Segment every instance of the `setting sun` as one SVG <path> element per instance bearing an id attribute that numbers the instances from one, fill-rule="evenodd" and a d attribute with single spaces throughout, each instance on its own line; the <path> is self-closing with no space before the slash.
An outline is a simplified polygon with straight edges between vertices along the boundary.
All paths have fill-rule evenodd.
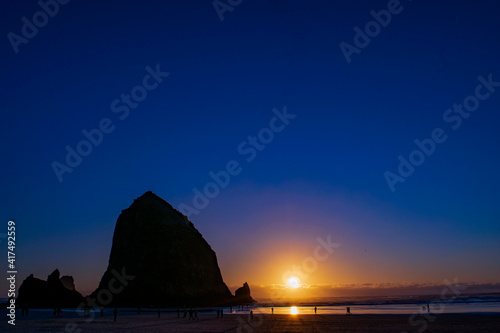
<path id="1" fill-rule="evenodd" d="M 288 286 L 292 288 L 298 288 L 300 285 L 299 281 L 297 277 L 290 277 L 288 280 L 287 286 Z"/>

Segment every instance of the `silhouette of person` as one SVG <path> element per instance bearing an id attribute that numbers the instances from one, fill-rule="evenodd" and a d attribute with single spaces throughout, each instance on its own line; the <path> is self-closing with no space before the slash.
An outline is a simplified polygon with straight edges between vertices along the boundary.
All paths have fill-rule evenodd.
<path id="1" fill-rule="evenodd" d="M 427 303 L 427 312 L 431 311 L 429 309 L 429 303 Z"/>
<path id="2" fill-rule="evenodd" d="M 350 315 L 351 314 L 350 309 L 350 307 L 346 307 L 347 313 L 346 311 L 346 315 Z"/>
<path id="3" fill-rule="evenodd" d="M 189 320 L 193 319 L 193 311 L 191 308 L 189 311 Z"/>
<path id="4" fill-rule="evenodd" d="M 114 321 L 115 323 L 117 319 L 117 317 L 118 311 L 116 307 L 115 308 L 113 311 Z"/>
<path id="5" fill-rule="evenodd" d="M 194 312 L 194 317 L 195 315 L 194 319 L 198 320 L 199 319 L 198 316 L 198 312 L 196 309 Z"/>
<path id="6" fill-rule="evenodd" d="M 102 307 L 101 305 L 100 310 L 101 317 L 103 317 L 104 313 L 103 305 Z"/>
<path id="7" fill-rule="evenodd" d="M 274 308 L 273 307 L 271 308 L 272 314 L 274 314 Z"/>
<path id="8" fill-rule="evenodd" d="M 317 307 L 315 305 L 314 310 L 315 314 L 317 314 Z"/>
<path id="9" fill-rule="evenodd" d="M 251 309 L 250 314 L 250 322 L 253 322 L 253 312 Z"/>
<path id="10" fill-rule="evenodd" d="M 184 312 L 183 318 L 185 318 L 187 315 L 187 310 L 185 307 Z"/>

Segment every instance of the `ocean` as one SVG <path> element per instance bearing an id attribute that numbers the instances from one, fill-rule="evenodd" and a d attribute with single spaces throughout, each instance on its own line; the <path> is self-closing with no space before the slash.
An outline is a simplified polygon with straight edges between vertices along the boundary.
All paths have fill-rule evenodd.
<path id="1" fill-rule="evenodd" d="M 455 299 L 450 299 L 443 301 L 437 296 L 433 295 L 427 296 L 401 296 L 379 297 L 337 297 L 306 299 L 286 300 L 279 302 L 273 302 L 268 299 L 257 299 L 258 303 L 252 306 L 238 307 L 231 307 L 232 313 L 238 314 L 247 313 L 251 310 L 256 314 L 301 314 L 315 314 L 315 307 L 318 314 L 332 314 L 345 315 L 349 306 L 351 314 L 416 314 L 428 312 L 434 314 L 451 313 L 500 313 L 500 292 L 490 294 L 475 294 L 461 295 Z M 198 309 L 204 313 L 216 313 L 217 307 Z M 135 308 L 124 308 L 120 311 L 133 313 L 138 310 Z M 30 311 L 41 312 L 51 312 L 51 309 L 30 309 Z M 161 311 L 170 312 L 176 312 L 177 308 L 165 308 Z M 154 312 L 158 309 L 142 308 L 142 312 Z M 79 312 L 75 309 L 64 309 L 65 312 Z M 229 314 L 230 307 L 224 307 L 224 313 Z M 0 298 L 0 303 L 7 302 L 7 298 Z M 108 307 L 105 312 L 112 311 Z M 426 309 L 429 303 L 429 310 Z"/>
<path id="2" fill-rule="evenodd" d="M 491 293 L 489 294 L 464 294 L 454 299 L 450 298 L 441 301 L 440 295 L 396 296 L 356 297 L 337 297 L 289 300 L 278 302 L 273 302 L 268 299 L 259 299 L 259 304 L 253 308 L 254 313 L 271 313 L 271 308 L 274 308 L 274 314 L 314 314 L 316 306 L 318 314 L 346 314 L 348 306 L 351 314 L 410 314 L 426 312 L 437 314 L 446 313 L 500 313 L 500 293 Z M 429 304 L 429 308 L 427 311 L 427 304 Z"/>

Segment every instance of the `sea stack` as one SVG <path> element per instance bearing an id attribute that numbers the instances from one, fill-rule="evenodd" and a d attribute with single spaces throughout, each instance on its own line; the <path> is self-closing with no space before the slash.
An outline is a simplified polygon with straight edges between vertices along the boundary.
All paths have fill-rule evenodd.
<path id="1" fill-rule="evenodd" d="M 55 269 L 48 277 L 46 281 L 36 278 L 32 274 L 24 280 L 19 289 L 19 295 L 17 299 L 18 306 L 23 307 L 42 308 L 65 307 L 76 307 L 83 303 L 84 298 L 75 288 L 73 277 L 69 276 L 63 276 L 61 279 L 59 269 Z"/>
<path id="2" fill-rule="evenodd" d="M 161 198 L 149 191 L 134 201 L 130 207 L 122 211 L 116 223 L 108 267 L 102 278 L 98 288 L 92 295 L 99 301 L 104 301 L 106 306 L 136 307 L 159 306 L 212 306 L 234 304 L 235 300 L 222 278 L 215 253 L 192 223 L 182 214 Z"/>

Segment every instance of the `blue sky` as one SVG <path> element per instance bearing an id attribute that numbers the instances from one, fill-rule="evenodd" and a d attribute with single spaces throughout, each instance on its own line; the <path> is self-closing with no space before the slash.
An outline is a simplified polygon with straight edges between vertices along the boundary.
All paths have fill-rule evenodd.
<path id="1" fill-rule="evenodd" d="M 492 92 L 456 131 L 442 119 L 445 111 L 474 93 L 480 76 L 500 82 L 499 7 L 495 1 L 400 1 L 400 10 L 348 64 L 338 44 L 342 42 L 354 45 L 355 27 L 364 28 L 373 18 L 369 11 L 387 10 L 388 1 L 245 1 L 224 13 L 221 21 L 211 1 L 169 2 L 112 1 L 104 3 L 73 1 L 59 6 L 59 11 L 15 52 L 7 34 L 22 35 L 23 16 L 30 21 L 41 8 L 35 0 L 4 4 L 0 24 L 5 37 L 1 49 L 1 87 L 3 106 L 1 126 L 2 185 L 0 221 L 17 221 L 17 250 L 20 280 L 31 273 L 44 278 L 55 268 L 75 277 L 78 289 L 92 291 L 107 266 L 114 224 L 120 212 L 146 191 L 151 190 L 175 206 L 192 203 L 195 188 L 202 189 L 211 179 L 208 172 L 223 170 L 231 159 L 239 162 L 242 170 L 198 215 L 189 216 L 217 253 L 227 285 L 250 283 L 265 285 L 280 277 L 253 274 L 264 253 L 248 251 L 248 245 L 268 241 L 269 249 L 303 245 L 306 253 L 320 234 L 338 235 L 349 258 L 338 258 L 342 273 L 333 280 L 326 279 L 327 273 L 311 278 L 315 283 L 356 282 L 438 282 L 458 276 L 469 282 L 498 283 L 499 196 L 500 90 Z M 406 158 L 417 148 L 413 140 L 429 138 L 434 128 L 442 128 L 448 137 L 404 182 L 396 184 L 393 193 L 384 178 L 385 171 L 397 173 L 399 154 Z M 64 164 L 67 145 L 75 149 L 87 131 L 97 128 L 102 119 L 110 119 L 114 128 L 71 173 L 65 173 L 61 183 L 52 167 L 54 160 Z M 249 163 L 238 151 L 238 146 L 270 125 L 274 108 L 281 111 L 285 108 L 296 117 Z M 170 73 L 122 121 L 110 104 L 143 83 L 148 66 Z M 349 257 L 356 246 L 375 249 L 372 259 Z M 391 262 L 378 277 L 369 278 L 372 264 Z M 236 269 L 235 257 L 245 257 L 250 267 Z M 271 215 L 278 219 L 271 229 L 268 223 Z M 393 273 L 403 266 L 407 268 L 403 275 Z M 279 217 L 288 207 L 294 214 Z M 308 254 L 297 253 L 291 263 Z M 238 234 L 244 241 L 229 241 Z M 308 213 L 319 216 L 308 221 Z"/>

